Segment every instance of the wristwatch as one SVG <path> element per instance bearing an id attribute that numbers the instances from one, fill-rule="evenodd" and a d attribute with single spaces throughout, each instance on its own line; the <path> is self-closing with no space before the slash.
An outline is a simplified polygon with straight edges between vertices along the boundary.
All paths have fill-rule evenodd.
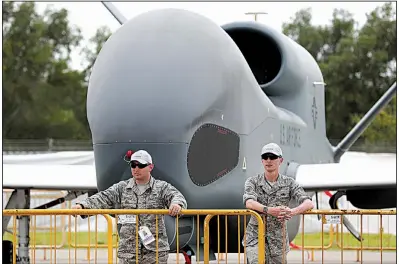
<path id="1" fill-rule="evenodd" d="M 263 211 L 266 215 L 268 211 L 268 207 L 266 206 L 263 207 Z"/>

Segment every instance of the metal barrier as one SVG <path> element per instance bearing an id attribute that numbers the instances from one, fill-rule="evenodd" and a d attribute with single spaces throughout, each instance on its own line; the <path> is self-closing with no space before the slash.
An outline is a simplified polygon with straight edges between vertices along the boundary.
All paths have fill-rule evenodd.
<path id="1" fill-rule="evenodd" d="M 57 233 L 57 238 L 60 231 L 62 237 L 60 243 L 56 245 L 45 244 L 36 245 L 36 250 L 43 250 L 43 260 L 47 260 L 47 251 L 55 247 L 61 249 L 67 247 L 83 249 L 87 249 L 87 259 L 90 259 L 90 248 L 107 248 L 107 244 L 98 244 L 97 242 L 93 242 L 89 239 L 89 243 L 79 244 L 75 241 L 72 242 L 71 232 L 66 232 L 71 229 L 71 225 L 76 225 L 76 222 L 72 220 L 70 216 L 62 215 L 60 216 L 49 217 L 43 216 L 37 216 L 34 218 L 35 222 L 34 226 L 32 221 L 30 221 L 30 230 L 39 230 L 43 232 L 47 231 L 49 233 Z M 63 197 L 68 193 L 65 191 L 37 190 L 32 190 L 30 194 L 30 200 L 31 208 L 42 205 L 59 198 Z M 51 208 L 56 209 L 70 209 L 72 202 L 68 201 Z M 8 201 L 14 189 L 3 189 L 3 197 L 4 201 Z M 11 220 L 7 227 L 6 239 L 12 233 L 13 227 L 13 223 Z M 112 220 L 113 224 L 113 236 L 116 240 L 118 239 L 117 232 L 117 228 L 114 220 Z M 98 219 L 96 216 L 95 221 L 95 231 L 98 227 Z M 112 247 L 117 248 L 117 243 L 114 243 Z M 90 230 L 90 222 L 88 221 L 87 226 Z M 79 222 L 80 218 L 74 219 Z M 90 238 L 90 231 L 88 231 L 89 238 Z M 55 225 L 55 223 L 60 223 L 60 225 Z M 30 245 L 30 249 L 34 246 Z M 95 241 L 97 241 L 96 237 Z"/>
<path id="2" fill-rule="evenodd" d="M 107 238 L 107 263 L 117 263 L 118 259 L 113 260 L 113 231 L 112 220 L 109 214 L 113 214 L 116 218 L 120 215 L 136 215 L 136 233 L 135 237 L 136 241 L 136 261 L 138 261 L 139 251 L 138 244 L 139 217 L 144 214 L 149 215 L 155 215 L 156 227 L 155 233 L 156 237 L 155 241 L 158 241 L 158 215 L 163 215 L 168 214 L 168 209 L 159 210 L 151 209 L 147 210 L 135 209 L 131 210 L 117 209 L 108 210 L 98 209 L 77 210 L 67 209 L 50 210 L 20 209 L 14 210 L 3 210 L 3 215 L 9 216 L 13 216 L 13 263 L 16 263 L 17 231 L 16 233 L 16 225 L 17 216 L 35 216 L 50 215 L 50 216 L 65 215 L 88 215 L 92 216 L 103 215 L 107 220 L 108 227 Z M 265 259 L 265 236 L 264 223 L 261 216 L 255 212 L 250 210 L 182 210 L 181 214 L 185 216 L 197 216 L 197 225 L 199 225 L 199 215 L 206 216 L 204 222 L 204 239 L 203 243 L 204 249 L 204 263 L 209 263 L 209 231 L 210 221 L 213 216 L 226 216 L 238 216 L 238 223 L 241 216 L 253 215 L 258 222 L 258 257 L 259 263 L 264 263 Z M 176 230 L 176 260 L 179 264 L 179 217 L 175 218 Z M 72 246 L 75 248 L 75 264 L 77 259 L 77 251 L 76 238 L 74 246 L 71 242 L 71 228 L 69 225 L 69 256 L 68 260 L 71 264 L 70 250 Z M 34 230 L 32 239 L 33 243 L 32 258 L 34 264 L 36 259 L 35 250 L 36 233 Z M 50 234 L 50 244 L 52 244 L 52 238 L 54 238 L 54 245 L 56 242 L 56 234 Z M 199 248 L 200 240 L 199 234 L 197 231 L 197 249 Z M 156 259 L 158 264 L 158 243 L 156 243 Z M 238 240 L 240 244 L 240 225 L 238 225 Z M 97 245 L 95 245 L 96 255 L 95 263 L 97 261 Z M 54 251 L 54 259 L 56 264 L 56 250 Z M 75 234 L 77 234 L 76 222 L 75 220 Z M 51 250 L 50 264 L 53 260 Z M 55 247 L 50 245 L 50 249 L 56 249 Z M 244 247 L 244 264 L 245 262 L 245 249 Z M 90 264 L 90 256 L 88 256 L 88 261 Z M 218 222 L 218 234 L 219 232 L 219 220 Z M 88 246 L 90 251 L 90 243 Z"/>
<path id="3" fill-rule="evenodd" d="M 314 253 L 321 250 L 321 263 L 324 263 L 324 251 L 328 249 L 330 252 L 334 246 L 341 251 L 340 259 L 343 264 L 343 254 L 344 250 L 353 250 L 357 251 L 357 257 L 356 261 L 363 263 L 363 251 L 380 251 L 380 262 L 383 263 L 383 251 L 396 251 L 396 229 L 394 233 L 395 235 L 395 246 L 389 246 L 390 240 L 388 240 L 388 246 L 383 246 L 384 229 L 382 226 L 383 220 L 382 222 L 383 216 L 396 216 L 396 210 L 313 210 L 304 213 L 301 217 L 302 219 L 302 224 L 301 233 L 296 236 L 301 238 L 295 242 L 300 248 L 295 250 L 302 250 L 302 263 L 304 263 L 304 254 L 305 250 L 309 250 L 312 252 L 311 261 L 315 261 Z M 315 234 L 320 234 L 321 242 L 321 246 L 309 245 L 305 245 L 305 215 L 321 215 L 321 232 Z M 363 239 L 358 242 L 349 232 L 345 237 L 344 232 L 343 216 L 349 216 L 351 215 L 360 217 L 360 235 Z M 363 228 L 364 216 L 374 216 L 379 218 L 378 231 L 371 236 L 370 234 L 366 235 Z M 377 235 L 379 239 L 378 246 L 370 245 L 370 237 L 376 237 Z M 352 244 L 360 244 L 357 246 L 345 246 L 344 241 L 344 237 L 348 239 L 352 240 Z M 325 225 L 328 225 L 328 245 L 325 245 Z M 352 222 L 355 219 L 351 219 Z M 307 239 L 311 241 L 313 239 Z M 370 224 L 369 219 L 368 222 Z"/>
<path id="4" fill-rule="evenodd" d="M 61 249 L 63 247 L 56 246 L 57 240 L 57 232 L 51 232 L 57 229 L 55 220 L 54 225 L 54 229 L 52 227 L 52 217 L 59 215 L 69 215 L 70 219 L 72 215 L 76 215 L 75 210 L 62 209 L 48 210 L 42 209 L 38 210 L 32 209 L 18 209 L 14 210 L 3 210 L 3 216 L 13 216 L 13 229 L 12 233 L 13 241 L 13 263 L 16 263 L 16 253 L 18 241 L 17 240 L 17 217 L 24 216 L 28 216 L 33 217 L 33 228 L 35 225 L 37 216 L 50 215 L 50 231 L 47 238 L 50 240 L 48 245 L 46 245 L 46 249 L 50 249 L 50 264 L 53 260 L 53 248 L 54 250 L 54 259 L 56 259 L 57 249 Z M 112 221 L 111 217 L 107 214 L 98 214 L 104 216 L 106 220 L 107 224 L 108 231 L 107 233 L 108 237 L 107 238 L 110 242 L 107 247 L 108 253 L 108 263 L 112 263 L 113 250 L 112 245 Z M 36 243 L 37 235 L 36 229 L 34 228 L 32 236 L 30 240 L 33 241 L 33 245 L 30 245 L 31 253 L 31 257 L 34 264 L 36 261 L 36 251 L 37 247 Z M 71 254 L 69 246 L 68 259 L 69 263 L 71 263 Z M 71 238 L 71 227 L 69 224 L 69 241 Z M 75 264 L 77 259 L 77 253 L 75 249 Z M 76 224 L 75 220 L 75 235 L 76 233 Z M 43 254 L 46 255 L 46 250 Z M 90 257 L 88 260 L 90 261 Z M 89 248 L 90 251 L 90 245 Z"/>
<path id="5" fill-rule="evenodd" d="M 315 261 L 315 252 L 321 252 L 321 264 L 326 259 L 325 251 L 340 250 L 341 263 L 344 263 L 343 251 L 350 250 L 357 252 L 357 261 L 363 263 L 363 251 L 380 251 L 380 262 L 383 263 L 383 250 L 396 251 L 396 243 L 392 246 L 389 241 L 384 243 L 384 231 L 393 231 L 383 227 L 383 216 L 396 216 L 396 210 L 311 210 L 300 216 L 302 220 L 302 227 L 295 240 L 298 247 L 302 252 L 302 263 L 305 263 L 304 253 L 309 250 L 312 252 L 311 261 Z M 114 231 L 113 221 L 109 214 L 115 215 L 116 219 L 121 214 L 130 214 L 139 216 L 143 214 L 151 214 L 156 215 L 156 222 L 158 222 L 158 215 L 168 214 L 168 210 L 123 210 L 119 209 L 107 210 L 73 210 L 69 209 L 49 210 L 23 209 L 25 210 L 3 210 L 3 215 L 13 216 L 13 241 L 14 253 L 13 258 L 15 264 L 15 255 L 17 246 L 16 229 L 16 216 L 27 215 L 32 216 L 33 221 L 32 226 L 36 226 L 36 216 L 50 215 L 54 220 L 54 224 L 50 223 L 49 245 L 46 246 L 50 250 L 50 263 L 56 262 L 57 245 L 57 228 L 55 216 L 69 216 L 68 242 L 69 254 L 69 263 L 71 263 L 71 248 L 75 248 L 75 263 L 77 259 L 77 249 L 87 249 L 87 260 L 89 264 L 91 260 L 90 251 L 95 248 L 95 263 L 97 263 L 97 250 L 101 248 L 107 249 L 107 263 L 117 263 L 118 259 L 113 252 L 118 246 L 118 241 L 114 243 L 114 237 L 118 238 L 117 231 Z M 217 224 L 218 234 L 217 238 L 218 264 L 221 258 L 220 254 L 224 254 L 223 260 L 227 261 L 227 254 L 220 252 L 220 238 L 219 217 L 224 216 L 237 216 L 238 232 L 240 236 L 240 217 L 244 215 L 244 234 L 246 226 L 246 215 L 253 215 L 260 224 L 258 232 L 259 246 L 258 250 L 259 262 L 264 261 L 265 253 L 265 222 L 259 214 L 250 210 L 183 210 L 181 214 L 186 215 L 197 216 L 197 230 L 199 230 L 199 215 L 206 216 L 204 220 L 204 263 L 209 263 L 210 220 L 217 215 Z M 78 243 L 78 237 L 77 221 L 75 221 L 74 233 L 72 232 L 71 221 L 72 215 L 94 215 L 96 219 L 98 215 L 102 215 L 106 218 L 108 230 L 106 234 L 107 240 L 104 244 L 100 244 L 97 225 L 94 227 L 96 244 L 91 244 L 90 222 L 88 220 L 88 243 Z M 360 223 L 360 235 L 365 238 L 356 245 L 347 245 L 344 238 L 351 238 L 350 234 L 344 235 L 344 227 L 342 218 L 345 214 L 346 218 L 351 215 L 358 216 Z M 315 234 L 317 239 L 322 241 L 318 245 L 312 245 L 312 239 L 308 239 L 312 234 L 307 233 L 308 238 L 305 240 L 305 217 L 312 215 L 321 215 L 322 220 L 320 226 L 321 232 Z M 378 236 L 378 246 L 369 244 L 367 235 L 363 227 L 365 221 L 373 227 L 378 226 L 363 219 L 367 216 L 373 216 L 378 218 L 379 225 L 378 232 L 374 236 Z M 33 263 L 35 263 L 37 245 L 35 244 L 37 231 L 33 228 L 31 251 Z M 225 230 L 226 249 L 228 240 L 227 221 L 226 217 Z M 200 235 L 197 231 L 197 252 L 199 252 Z M 179 229 L 176 228 L 176 244 L 179 245 Z M 177 258 L 175 262 L 179 263 L 179 247 L 177 247 Z M 177 228 L 179 225 L 179 218 L 176 218 L 175 223 Z M 246 263 L 246 253 L 244 248 L 244 263 Z M 137 240 L 138 221 L 136 227 L 136 238 Z M 238 260 L 242 259 L 238 250 Z M 72 234 L 76 234 L 73 242 Z M 138 252 L 138 246 L 136 242 L 136 252 Z M 241 242 L 238 237 L 238 246 Z M 283 228 L 283 237 L 285 237 L 284 230 Z M 327 259 L 331 256 L 327 254 Z M 158 228 L 155 233 L 158 234 Z M 396 235 L 396 229 L 393 233 Z"/>
<path id="6" fill-rule="evenodd" d="M 57 226 L 52 225 L 57 222 L 58 222 L 55 216 L 53 220 L 51 216 L 47 224 L 46 218 L 37 219 L 37 217 L 34 218 L 34 222 L 30 220 L 30 230 L 35 230 L 46 231 L 50 233 L 55 232 L 61 231 L 61 236 L 62 236 L 60 244 L 54 245 L 43 244 L 41 245 L 36 245 L 36 250 L 38 249 L 43 250 L 43 260 L 47 260 L 47 250 L 55 247 L 58 248 L 63 248 L 67 242 L 67 236 L 66 229 L 68 225 L 69 227 L 71 223 L 70 220 L 67 225 L 66 216 L 59 216 L 61 224 Z M 41 205 L 53 200 L 60 198 L 66 195 L 68 192 L 64 191 L 38 190 L 32 190 L 30 194 L 31 206 L 33 207 Z M 13 189 L 3 189 L 3 198 L 6 202 L 10 199 Z M 70 208 L 70 202 L 64 202 L 64 203 L 57 205 L 54 209 L 58 208 L 63 209 Z M 14 229 L 13 222 L 12 220 L 7 226 L 6 232 L 10 233 Z M 30 245 L 30 249 L 34 246 Z M 6 238 L 9 236 L 6 234 Z"/>

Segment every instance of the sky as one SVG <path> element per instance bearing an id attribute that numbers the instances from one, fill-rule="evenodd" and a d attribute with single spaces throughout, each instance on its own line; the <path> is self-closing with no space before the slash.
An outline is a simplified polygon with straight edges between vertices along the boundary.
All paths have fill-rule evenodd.
<path id="1" fill-rule="evenodd" d="M 116 8 L 128 19 L 150 10 L 164 8 L 179 8 L 196 12 L 209 18 L 219 25 L 235 21 L 254 20 L 254 16 L 245 15 L 246 12 L 265 12 L 268 14 L 258 16 L 258 22 L 267 24 L 272 27 L 280 31 L 283 23 L 289 21 L 299 9 L 312 8 L 313 24 L 321 25 L 329 23 L 332 17 L 333 10 L 336 8 L 342 8 L 352 13 L 359 26 L 363 25 L 366 20 L 366 13 L 370 12 L 378 6 L 382 6 L 383 2 L 253 2 L 249 3 L 231 2 L 141 2 L 113 2 Z M 81 28 L 84 39 L 83 45 L 87 45 L 87 41 L 93 36 L 98 28 L 104 25 L 108 26 L 112 32 L 116 31 L 120 26 L 116 19 L 111 15 L 101 2 L 36 2 L 37 9 L 40 13 L 44 11 L 48 5 L 52 5 L 55 9 L 66 8 L 69 12 L 70 23 L 75 25 Z M 83 58 L 79 50 L 74 50 L 72 56 L 72 62 L 71 66 L 75 69 L 82 69 L 81 62 Z"/>

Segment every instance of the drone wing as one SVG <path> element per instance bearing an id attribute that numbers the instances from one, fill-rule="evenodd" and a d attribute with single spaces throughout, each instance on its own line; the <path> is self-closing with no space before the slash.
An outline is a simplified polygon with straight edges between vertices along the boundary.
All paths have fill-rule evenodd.
<path id="1" fill-rule="evenodd" d="M 31 165 L 7 164 L 3 166 L 3 188 L 8 189 L 34 189 L 57 190 L 93 190 L 97 191 L 97 185 L 95 169 L 94 165 Z"/>
<path id="2" fill-rule="evenodd" d="M 326 190 L 341 190 L 389 188 L 396 188 L 397 182 L 396 154 L 372 154 L 349 152 L 344 155 L 340 163 L 324 164 L 318 164 L 300 165 L 297 171 L 296 179 L 304 189 L 311 191 Z"/>

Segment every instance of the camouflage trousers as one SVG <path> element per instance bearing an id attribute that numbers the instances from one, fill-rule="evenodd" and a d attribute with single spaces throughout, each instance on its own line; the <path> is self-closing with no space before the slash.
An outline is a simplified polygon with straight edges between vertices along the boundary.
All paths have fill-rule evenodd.
<path id="1" fill-rule="evenodd" d="M 138 258 L 138 264 L 153 264 L 157 263 L 156 260 L 156 252 L 154 251 L 150 251 L 145 248 L 141 248 Z M 162 251 L 158 252 L 158 264 L 167 264 L 169 253 L 168 251 Z M 132 257 L 134 258 L 125 259 L 119 258 L 119 263 L 122 264 L 136 264 L 136 256 Z"/>
<path id="2" fill-rule="evenodd" d="M 248 264 L 258 264 L 258 247 L 256 246 L 246 247 L 246 251 L 247 261 Z M 272 257 L 265 250 L 265 263 L 268 264 L 287 264 L 287 257 L 285 254 L 283 263 L 283 255 L 278 256 L 274 256 Z"/>

